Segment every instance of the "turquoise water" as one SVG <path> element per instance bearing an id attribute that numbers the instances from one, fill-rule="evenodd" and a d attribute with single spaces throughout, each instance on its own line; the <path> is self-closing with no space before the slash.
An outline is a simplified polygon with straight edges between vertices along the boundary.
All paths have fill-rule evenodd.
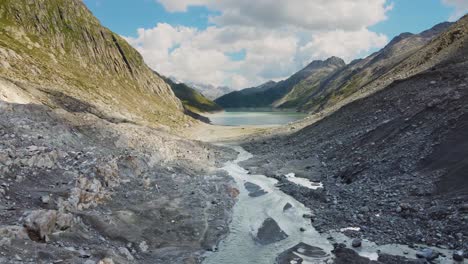
<path id="1" fill-rule="evenodd" d="M 212 124 L 218 125 L 231 126 L 242 126 L 265 125 L 281 125 L 285 124 L 305 118 L 307 114 L 288 111 L 254 111 L 256 110 L 248 111 L 231 111 L 227 111 L 214 114 L 206 115 L 211 120 Z"/>

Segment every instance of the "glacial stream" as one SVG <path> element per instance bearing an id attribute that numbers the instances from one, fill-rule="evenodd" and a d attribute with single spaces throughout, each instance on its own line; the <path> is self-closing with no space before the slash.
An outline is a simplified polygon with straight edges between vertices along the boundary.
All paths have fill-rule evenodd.
<path id="1" fill-rule="evenodd" d="M 277 180 L 261 175 L 251 175 L 237 163 L 250 159 L 252 155 L 239 146 L 231 147 L 239 152 L 237 159 L 226 163 L 223 168 L 234 178 L 240 191 L 237 202 L 233 209 L 232 221 L 230 225 L 230 232 L 227 236 L 219 245 L 218 249 L 214 252 L 207 253 L 204 264 L 237 264 L 241 263 L 270 264 L 275 263 L 279 255 L 301 243 L 322 249 L 317 253 L 312 251 L 314 257 L 310 257 L 311 250 L 303 247 L 296 248 L 290 255 L 302 258 L 304 264 L 330 263 L 326 261 L 332 258 L 331 250 L 333 249 L 332 242 L 326 238 L 332 236 L 336 242 L 350 244 L 351 240 L 338 231 L 326 234 L 320 234 L 312 227 L 310 219 L 303 216 L 310 214 L 310 210 L 290 196 L 284 193 L 276 186 Z M 365 246 L 357 252 L 361 255 L 376 260 L 378 250 L 393 255 L 402 255 L 404 251 L 408 257 L 415 256 L 416 251 L 405 246 L 396 245 L 378 246 L 368 241 L 364 241 Z M 287 237 L 281 240 L 266 244 L 258 242 L 257 233 L 266 219 L 273 219 Z M 247 189 L 245 183 L 260 187 L 260 193 L 252 195 L 252 191 Z M 453 263 L 442 259 L 439 263 Z M 288 203 L 287 210 L 283 209 Z M 286 263 L 298 263 L 292 261 Z M 267 232 L 271 230 L 267 228 Z"/>

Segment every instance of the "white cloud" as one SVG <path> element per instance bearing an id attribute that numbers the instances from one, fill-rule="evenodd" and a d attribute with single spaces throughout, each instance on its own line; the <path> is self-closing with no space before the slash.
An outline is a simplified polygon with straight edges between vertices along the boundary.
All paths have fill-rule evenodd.
<path id="1" fill-rule="evenodd" d="M 210 19 L 218 25 L 234 25 L 263 26 L 275 28 L 279 27 L 292 26 L 311 30 L 338 29 L 356 30 L 366 26 L 372 25 L 386 19 L 386 12 L 393 7 L 386 4 L 387 0 L 254 0 L 158 0 L 168 11 L 175 12 L 186 11 L 188 6 L 198 6 L 202 5 L 222 13 Z"/>
<path id="2" fill-rule="evenodd" d="M 449 19 L 452 21 L 454 21 L 458 19 L 462 16 L 468 13 L 468 0 L 442 0 L 442 1 L 445 5 L 454 7 L 455 9 L 454 13 L 451 15 Z"/>
<path id="3" fill-rule="evenodd" d="M 318 33 L 313 36 L 312 40 L 300 49 L 301 58 L 308 58 L 325 59 L 332 56 L 337 56 L 347 61 L 349 61 L 362 54 L 376 47 L 382 47 L 388 43 L 388 38 L 384 35 L 375 33 L 364 28 L 357 31 L 348 31 L 338 30 Z"/>
<path id="4" fill-rule="evenodd" d="M 369 31 L 368 27 L 386 19 L 385 13 L 392 7 L 384 0 L 215 0 L 158 0 L 169 12 L 185 12 L 189 6 L 202 5 L 216 11 L 220 14 L 210 18 L 214 25 L 202 30 L 192 28 L 161 23 L 150 29 L 138 29 L 136 38 L 125 38 L 141 52 L 146 61 L 153 69 L 167 76 L 174 76 L 183 81 L 212 84 L 218 86 L 225 85 L 240 88 L 256 85 L 271 79 L 276 80 L 287 77 L 315 59 L 323 59 L 330 56 L 339 56 L 348 61 L 386 44 L 387 40 L 386 36 Z M 246 56 L 241 60 L 234 60 L 229 57 L 229 53 L 241 51 L 245 51 Z"/>

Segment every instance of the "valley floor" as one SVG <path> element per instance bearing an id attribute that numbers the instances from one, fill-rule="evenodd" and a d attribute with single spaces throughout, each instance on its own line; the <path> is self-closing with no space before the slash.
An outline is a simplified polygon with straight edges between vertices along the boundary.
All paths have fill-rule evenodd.
<path id="1" fill-rule="evenodd" d="M 221 167 L 236 158 L 237 153 L 231 149 L 217 146 L 219 142 L 236 142 L 255 156 L 239 164 L 253 174 L 260 174 L 277 179 L 281 190 L 311 210 L 310 220 L 315 229 L 324 233 L 349 227 L 359 227 L 359 231 L 351 230 L 343 232 L 349 237 L 369 240 L 381 244 L 397 243 L 407 245 L 417 250 L 430 246 L 449 250 L 444 252 L 468 251 L 468 216 L 466 168 L 467 164 L 467 66 L 463 64 L 449 66 L 396 83 L 384 91 L 350 104 L 326 117 L 317 116 L 282 127 L 225 127 L 200 124 L 185 131 L 187 140 L 156 129 L 129 123 L 105 120 L 89 113 L 53 109 L 37 104 L 0 103 L 0 200 L 0 263 L 48 263 L 60 261 L 67 263 L 197 263 L 226 236 L 239 188 Z M 334 263 L 369 263 L 369 261 L 342 245 L 342 240 L 329 238 L 336 245 Z M 289 174 L 323 184 L 324 188 L 313 190 L 294 184 L 284 177 Z M 376 263 L 422 263 L 382 254 Z"/>
<path id="2" fill-rule="evenodd" d="M 15 104 L 0 101 L 0 263 L 197 263 L 206 250 L 211 250 L 226 233 L 236 193 L 234 183 L 226 173 L 218 169 L 225 161 L 234 159 L 237 154 L 229 149 L 183 139 L 152 128 L 126 123 L 113 123 L 88 113 L 68 112 L 62 109 L 53 110 L 45 106 L 36 104 Z"/>

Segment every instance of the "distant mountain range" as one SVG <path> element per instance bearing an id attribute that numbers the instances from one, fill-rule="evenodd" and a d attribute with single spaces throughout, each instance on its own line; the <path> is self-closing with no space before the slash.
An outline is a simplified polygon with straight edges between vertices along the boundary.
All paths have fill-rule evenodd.
<path id="1" fill-rule="evenodd" d="M 212 112 L 221 111 L 223 108 L 211 100 L 206 97 L 200 92 L 195 89 L 184 83 L 178 83 L 173 80 L 174 79 L 162 77 L 171 87 L 174 93 L 181 101 L 185 108 L 185 109 L 198 114 L 208 112 Z"/>
<path id="2" fill-rule="evenodd" d="M 277 83 L 269 82 L 259 86 L 229 93 L 215 100 L 215 102 L 225 108 L 256 107 L 286 108 L 307 112 L 316 112 L 357 97 L 361 93 L 366 93 L 382 89 L 395 80 L 406 78 L 427 69 L 436 64 L 453 49 L 456 49 L 456 45 L 450 45 L 450 41 L 455 41 L 456 37 L 444 39 L 437 49 L 428 53 L 424 51 L 433 43 L 437 36 L 448 29 L 453 23 L 446 22 L 437 25 L 430 29 L 419 34 L 403 33 L 393 39 L 382 49 L 363 59 L 356 60 L 346 65 L 342 59 L 335 57 L 322 61 L 314 61 L 301 70 L 285 80 Z"/>
<path id="3" fill-rule="evenodd" d="M 210 100 L 214 100 L 222 96 L 231 92 L 235 91 L 236 90 L 232 88 L 227 86 L 217 86 L 209 84 L 206 84 L 194 82 L 184 82 L 175 77 L 172 76 L 168 78 L 173 82 L 176 83 L 184 83 L 188 86 L 203 94 L 203 96 Z"/>

